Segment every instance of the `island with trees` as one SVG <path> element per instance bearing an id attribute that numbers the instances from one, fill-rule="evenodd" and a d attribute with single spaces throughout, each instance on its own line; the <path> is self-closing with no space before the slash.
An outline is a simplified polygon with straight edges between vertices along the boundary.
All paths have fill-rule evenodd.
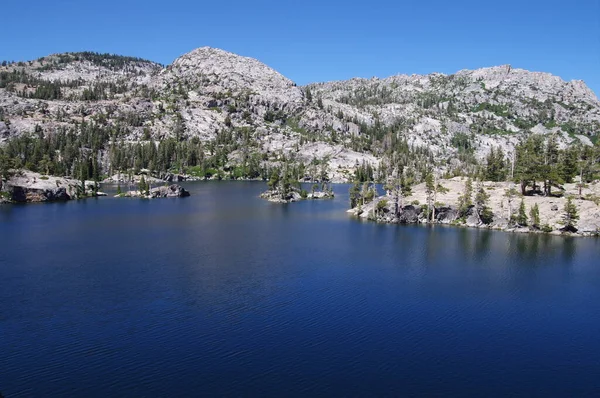
<path id="1" fill-rule="evenodd" d="M 293 177 L 294 173 L 286 167 L 282 170 L 278 169 L 273 170 L 270 178 L 267 183 L 269 189 L 261 194 L 261 198 L 266 199 L 272 202 L 281 203 L 288 203 L 302 200 L 321 199 L 334 199 L 334 194 L 332 188 L 327 182 L 318 183 L 313 181 L 311 184 L 310 191 L 303 189 L 299 180 Z"/>

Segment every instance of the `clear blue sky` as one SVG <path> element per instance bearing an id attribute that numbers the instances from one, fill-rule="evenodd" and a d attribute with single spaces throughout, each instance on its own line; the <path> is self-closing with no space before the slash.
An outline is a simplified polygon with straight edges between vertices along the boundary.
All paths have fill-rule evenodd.
<path id="1" fill-rule="evenodd" d="M 137 56 L 168 64 L 180 55 L 200 46 L 212 46 L 259 59 L 300 84 L 312 82 L 376 76 L 383 77 L 399 73 L 455 72 L 461 69 L 507 64 L 522 68 L 553 73 L 566 80 L 582 79 L 600 96 L 600 0 L 514 0 L 492 1 L 472 0 L 354 1 L 350 0 L 256 1 L 199 1 L 111 0 L 97 1 L 31 0 L 3 2 L 0 43 L 0 59 L 29 60 L 52 53 L 87 50 Z"/>

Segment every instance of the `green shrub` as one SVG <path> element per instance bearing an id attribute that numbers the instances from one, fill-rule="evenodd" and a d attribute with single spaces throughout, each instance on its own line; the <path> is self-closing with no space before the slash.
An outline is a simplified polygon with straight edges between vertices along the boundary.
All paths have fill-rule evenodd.
<path id="1" fill-rule="evenodd" d="M 204 177 L 204 172 L 202 168 L 202 166 L 191 166 L 193 167 L 189 167 L 186 169 L 186 173 L 192 176 L 197 177 Z"/>
<path id="2" fill-rule="evenodd" d="M 210 178 L 214 175 L 218 175 L 219 173 L 220 172 L 216 169 L 212 168 L 208 168 L 204 170 L 204 177 L 206 178 Z"/>

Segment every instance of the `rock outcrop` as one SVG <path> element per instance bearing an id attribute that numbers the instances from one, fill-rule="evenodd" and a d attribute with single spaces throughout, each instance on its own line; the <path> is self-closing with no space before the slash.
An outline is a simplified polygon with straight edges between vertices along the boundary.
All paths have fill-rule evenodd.
<path id="1" fill-rule="evenodd" d="M 150 189 L 147 193 L 139 191 L 129 191 L 125 193 L 115 195 L 115 197 L 133 197 L 149 199 L 160 198 L 181 198 L 190 196 L 190 193 L 181 186 L 176 184 L 166 186 L 162 186 Z"/>
<path id="2" fill-rule="evenodd" d="M 88 187 L 84 192 L 81 187 L 81 182 L 77 180 L 48 176 L 26 171 L 22 171 L 13 176 L 9 181 L 4 184 L 3 189 L 2 196 L 7 203 L 27 203 L 44 202 L 63 201 L 93 196 L 98 196 L 98 192 Z"/>
<path id="3" fill-rule="evenodd" d="M 168 186 L 161 186 L 150 190 L 150 196 L 153 198 L 171 198 L 175 197 L 179 198 L 186 197 L 190 196 L 190 193 L 181 186 L 176 184 L 173 184 Z"/>
<path id="4" fill-rule="evenodd" d="M 309 192 L 294 187 L 294 188 L 285 191 L 281 189 L 271 189 L 264 192 L 260 195 L 260 197 L 269 201 L 277 203 L 290 203 L 305 200 L 333 199 L 334 195 L 333 191 L 329 189 L 318 191 Z"/>
<path id="5" fill-rule="evenodd" d="M 327 191 L 319 191 L 311 192 L 307 194 L 307 199 L 333 199 L 334 195 L 333 191 L 329 190 L 325 190 Z"/>

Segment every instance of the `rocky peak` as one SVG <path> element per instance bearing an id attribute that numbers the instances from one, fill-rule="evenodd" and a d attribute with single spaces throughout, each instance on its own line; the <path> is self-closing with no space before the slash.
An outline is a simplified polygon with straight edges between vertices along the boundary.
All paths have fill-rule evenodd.
<path id="1" fill-rule="evenodd" d="M 161 75 L 167 82 L 175 80 L 184 81 L 191 90 L 201 87 L 209 88 L 213 91 L 225 91 L 235 94 L 242 93 L 255 94 L 280 102 L 297 102 L 302 100 L 303 96 L 301 91 L 292 81 L 256 59 L 237 55 L 223 50 L 207 47 L 203 47 L 192 51 L 176 59 Z"/>

